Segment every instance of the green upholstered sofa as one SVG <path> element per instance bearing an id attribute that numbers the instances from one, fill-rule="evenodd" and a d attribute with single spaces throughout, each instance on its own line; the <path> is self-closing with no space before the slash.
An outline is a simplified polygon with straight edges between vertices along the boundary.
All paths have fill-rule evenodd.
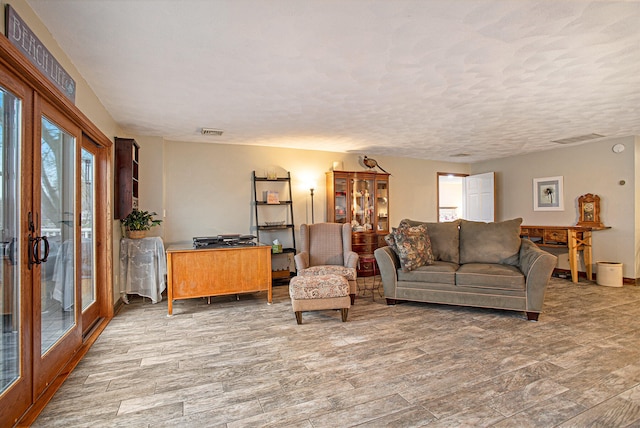
<path id="1" fill-rule="evenodd" d="M 398 301 L 412 301 L 524 311 L 529 320 L 537 321 L 543 305 L 545 290 L 557 261 L 556 256 L 540 249 L 529 240 L 520 238 L 521 218 L 501 222 L 489 223 L 460 220 L 444 223 L 429 223 L 405 219 L 401 222 L 411 226 L 426 225 L 434 260 L 432 264 L 421 266 L 409 271 L 403 269 L 396 250 L 389 246 L 378 248 L 374 253 L 379 268 L 384 289 L 384 294 L 388 304 L 394 304 Z"/>

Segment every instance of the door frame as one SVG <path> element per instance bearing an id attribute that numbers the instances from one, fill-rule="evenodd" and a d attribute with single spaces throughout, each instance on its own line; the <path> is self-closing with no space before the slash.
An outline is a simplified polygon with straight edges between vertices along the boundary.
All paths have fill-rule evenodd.
<path id="1" fill-rule="evenodd" d="M 440 210 L 448 207 L 440 207 L 440 177 L 458 177 L 463 179 L 462 188 L 463 193 L 462 198 L 464 199 L 465 186 L 464 182 L 464 178 L 468 177 L 470 174 L 462 173 L 455 173 L 437 172 L 436 185 L 436 214 L 437 222 L 440 222 Z M 459 213 L 459 218 L 464 218 L 464 210 Z M 460 208 L 459 206 L 455 208 Z"/>
<path id="2" fill-rule="evenodd" d="M 436 180 L 436 209 L 438 222 L 440 222 L 440 213 L 441 209 L 450 208 L 454 207 L 440 207 L 440 177 L 457 177 L 461 179 L 462 190 L 461 201 L 462 209 L 459 213 L 459 218 L 475 221 L 491 222 L 496 221 L 496 214 L 497 208 L 495 172 L 481 173 L 472 175 L 464 173 L 452 173 L 438 172 Z M 483 193 L 478 193 L 479 197 L 477 207 L 475 207 L 471 202 L 470 198 L 476 195 L 471 193 L 469 187 L 471 183 L 480 183 L 480 188 L 489 181 L 489 176 L 491 184 L 491 199 L 488 201 L 482 197 Z M 487 212 L 488 208 L 491 214 L 489 218 L 475 212 L 473 210 L 478 207 L 479 212 Z"/>

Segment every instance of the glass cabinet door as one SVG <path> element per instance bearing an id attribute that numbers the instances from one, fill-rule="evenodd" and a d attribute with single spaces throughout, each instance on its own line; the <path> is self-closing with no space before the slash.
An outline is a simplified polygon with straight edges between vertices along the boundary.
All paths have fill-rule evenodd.
<path id="1" fill-rule="evenodd" d="M 352 205 L 351 209 L 352 213 L 352 224 L 354 232 L 358 232 L 369 231 L 373 229 L 374 215 L 374 199 L 373 188 L 374 190 L 373 180 L 369 179 L 363 179 L 353 178 L 351 181 L 352 201 Z"/>
<path id="2" fill-rule="evenodd" d="M 335 181 L 334 195 L 335 207 L 335 223 L 347 223 L 347 211 L 348 204 L 347 195 L 347 178 L 336 178 Z"/>
<path id="3" fill-rule="evenodd" d="M 377 228 L 377 232 L 389 232 L 388 211 L 388 180 L 377 180 L 376 183 L 376 212 Z"/>

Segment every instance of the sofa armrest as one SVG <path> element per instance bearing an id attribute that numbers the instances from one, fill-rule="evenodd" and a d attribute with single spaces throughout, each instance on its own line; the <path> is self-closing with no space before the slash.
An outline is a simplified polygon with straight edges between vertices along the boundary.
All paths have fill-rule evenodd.
<path id="1" fill-rule="evenodd" d="M 520 269 L 526 277 L 527 307 L 527 312 L 541 312 L 543 304 L 545 291 L 552 273 L 557 264 L 557 257 L 541 249 L 527 239 L 522 239 L 519 256 L 520 264 Z"/>
<path id="2" fill-rule="evenodd" d="M 295 254 L 294 259 L 297 271 L 298 271 L 309 268 L 309 253 L 305 251 Z"/>
<path id="3" fill-rule="evenodd" d="M 373 252 L 379 269 L 384 289 L 384 296 L 389 299 L 395 299 L 397 282 L 397 270 L 400 266 L 399 260 L 396 253 L 388 246 L 378 248 Z"/>
<path id="4" fill-rule="evenodd" d="M 344 266 L 349 268 L 353 268 L 356 269 L 358 264 L 359 256 L 356 252 L 352 251 L 346 251 L 344 254 Z"/>

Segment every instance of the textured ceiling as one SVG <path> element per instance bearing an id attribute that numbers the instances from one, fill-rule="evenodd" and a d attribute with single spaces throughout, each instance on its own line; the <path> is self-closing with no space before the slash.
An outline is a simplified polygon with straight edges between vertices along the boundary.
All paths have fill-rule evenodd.
<path id="1" fill-rule="evenodd" d="M 640 2 L 581 1 L 341 0 L 129 0 L 27 0 L 121 127 L 131 134 L 161 136 L 169 140 L 258 145 L 471 162 L 559 147 L 555 140 L 595 133 L 610 137 L 640 134 Z M 201 136 L 202 126 L 225 130 L 222 136 Z"/>

